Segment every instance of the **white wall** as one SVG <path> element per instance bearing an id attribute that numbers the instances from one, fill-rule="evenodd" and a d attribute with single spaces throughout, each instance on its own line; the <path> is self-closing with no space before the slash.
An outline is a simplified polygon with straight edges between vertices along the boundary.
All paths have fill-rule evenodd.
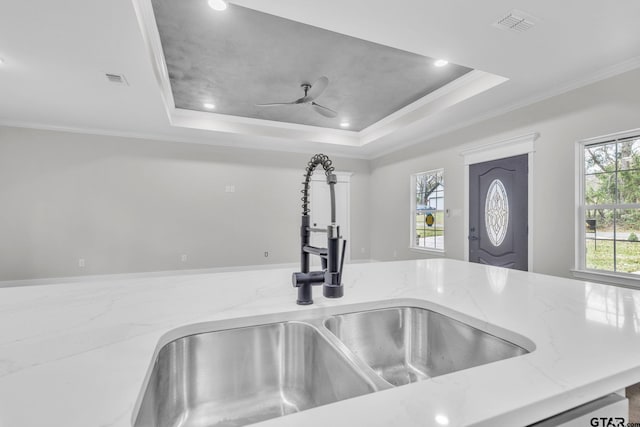
<path id="1" fill-rule="evenodd" d="M 121 273 L 298 262 L 300 180 L 309 155 L 252 150 L 91 135 L 0 127 L 0 280 L 6 280 L 113 273 Z M 640 70 L 635 70 L 448 134 L 369 162 L 342 158 L 333 159 L 338 170 L 353 171 L 351 199 L 351 259 L 393 260 L 426 257 L 421 253 L 409 251 L 409 178 L 412 173 L 445 167 L 446 209 L 464 209 L 464 162 L 458 151 L 460 145 L 495 142 L 531 132 L 541 133 L 536 143 L 533 205 L 534 271 L 569 277 L 574 258 L 574 143 L 580 139 L 640 127 Z M 464 259 L 465 222 L 462 215 L 446 218 L 446 257 Z M 225 193 L 225 185 L 235 185 L 236 193 Z M 78 268 L 78 258 L 86 259 L 86 268 Z M 186 264 L 179 261 L 182 254 L 189 255 Z"/>
<path id="2" fill-rule="evenodd" d="M 303 172 L 310 155 L 262 151 L 92 135 L 0 127 L 0 280 L 10 280 L 83 275 L 138 272 L 298 262 L 300 202 L 300 194 Z M 353 172 L 351 200 L 351 237 L 352 259 L 369 258 L 368 187 L 368 161 L 336 158 L 332 160 L 338 170 Z M 225 193 L 225 185 L 235 185 L 235 193 Z M 85 268 L 78 267 L 79 258 L 85 258 Z M 187 262 L 181 262 L 181 254 L 188 254 Z"/>
<path id="3" fill-rule="evenodd" d="M 425 257 L 422 253 L 411 252 L 408 248 L 409 242 L 408 214 L 409 206 L 409 177 L 412 173 L 444 167 L 446 188 L 445 203 L 448 209 L 464 209 L 463 159 L 459 154 L 459 148 L 443 148 L 463 145 L 496 142 L 532 132 L 539 132 L 541 136 L 536 142 L 534 171 L 533 222 L 534 234 L 533 271 L 569 277 L 574 261 L 574 206 L 575 142 L 582 139 L 640 127 L 640 70 L 635 70 L 500 116 L 375 160 L 371 165 L 371 192 L 379 202 L 373 202 L 371 225 L 372 258 L 380 260 L 394 259 L 393 250 L 397 251 L 397 258 L 407 259 Z M 464 217 L 446 217 L 446 257 L 464 259 L 464 240 L 467 234 L 464 228 Z"/>

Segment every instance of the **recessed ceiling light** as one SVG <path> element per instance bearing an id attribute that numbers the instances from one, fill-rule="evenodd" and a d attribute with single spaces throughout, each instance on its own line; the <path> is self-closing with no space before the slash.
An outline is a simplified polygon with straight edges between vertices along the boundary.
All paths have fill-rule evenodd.
<path id="1" fill-rule="evenodd" d="M 436 67 L 441 67 L 446 66 L 449 62 L 447 60 L 441 59 L 439 59 L 435 61 L 434 64 Z"/>
<path id="2" fill-rule="evenodd" d="M 343 128 L 348 128 L 350 127 L 350 123 L 346 121 L 344 121 L 340 123 L 340 126 Z"/>
<path id="3" fill-rule="evenodd" d="M 228 5 L 226 1 L 222 0 L 208 0 L 208 5 L 213 9 L 217 11 L 223 11 L 227 9 Z"/>
<path id="4" fill-rule="evenodd" d="M 203 106 L 204 108 L 209 109 L 214 109 L 215 107 L 215 105 L 211 103 L 204 103 Z"/>
<path id="5" fill-rule="evenodd" d="M 438 424 L 443 425 L 445 426 L 449 424 L 449 420 L 447 416 L 446 415 L 438 414 L 437 414 L 435 418 L 435 419 Z"/>

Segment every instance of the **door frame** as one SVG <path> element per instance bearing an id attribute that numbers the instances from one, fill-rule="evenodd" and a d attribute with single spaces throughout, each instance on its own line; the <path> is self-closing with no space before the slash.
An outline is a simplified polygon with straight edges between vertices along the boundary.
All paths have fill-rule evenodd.
<path id="1" fill-rule="evenodd" d="M 535 142 L 541 135 L 537 132 L 531 133 L 491 143 L 470 145 L 464 147 L 459 152 L 464 160 L 464 246 L 464 260 L 469 262 L 469 243 L 468 239 L 469 221 L 469 165 L 479 163 L 526 154 L 528 155 L 528 210 L 527 214 L 528 234 L 528 271 L 533 271 L 533 187 Z"/>

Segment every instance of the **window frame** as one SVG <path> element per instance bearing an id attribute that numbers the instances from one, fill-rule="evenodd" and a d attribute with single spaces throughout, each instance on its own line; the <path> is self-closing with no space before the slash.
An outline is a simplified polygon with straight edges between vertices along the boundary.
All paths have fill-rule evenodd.
<path id="1" fill-rule="evenodd" d="M 420 175 L 442 173 L 442 182 L 446 184 L 445 171 L 444 167 L 411 174 L 410 179 L 410 187 L 409 238 L 409 249 L 416 252 L 429 253 L 443 255 L 446 253 L 446 243 L 445 245 L 446 228 L 445 224 L 447 215 L 446 214 L 446 191 L 443 185 L 443 201 L 442 206 L 443 218 L 442 222 L 443 228 L 443 248 L 430 248 L 418 246 L 415 241 L 416 219 L 416 191 L 417 177 Z"/>
<path id="2" fill-rule="evenodd" d="M 630 273 L 616 271 L 586 268 L 586 229 L 584 222 L 587 206 L 585 202 L 585 150 L 587 146 L 611 143 L 616 143 L 620 140 L 632 137 L 640 137 L 640 128 L 631 130 L 625 131 L 577 141 L 576 148 L 575 203 L 575 256 L 574 269 L 571 270 L 574 276 L 578 278 L 614 284 L 636 288 L 640 288 L 640 276 Z M 589 205 L 593 210 L 593 207 L 613 209 L 635 208 L 640 210 L 640 204 L 616 203 Z"/>

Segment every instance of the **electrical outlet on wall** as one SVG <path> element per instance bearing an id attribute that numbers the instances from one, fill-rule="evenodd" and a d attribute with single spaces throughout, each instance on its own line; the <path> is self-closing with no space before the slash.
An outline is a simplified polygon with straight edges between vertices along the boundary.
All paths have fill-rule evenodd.
<path id="1" fill-rule="evenodd" d="M 188 258 L 188 255 L 186 254 L 182 254 L 181 257 L 181 262 L 183 263 L 187 262 Z"/>
<path id="2" fill-rule="evenodd" d="M 78 267 L 81 268 L 85 268 L 85 259 L 83 258 L 79 258 L 78 261 Z"/>
<path id="3" fill-rule="evenodd" d="M 267 250 L 266 252 L 265 250 L 264 255 L 265 258 L 269 256 L 269 252 Z"/>
<path id="4" fill-rule="evenodd" d="M 228 193 L 234 193 L 235 191 L 235 185 L 226 185 L 225 188 L 225 192 Z"/>

